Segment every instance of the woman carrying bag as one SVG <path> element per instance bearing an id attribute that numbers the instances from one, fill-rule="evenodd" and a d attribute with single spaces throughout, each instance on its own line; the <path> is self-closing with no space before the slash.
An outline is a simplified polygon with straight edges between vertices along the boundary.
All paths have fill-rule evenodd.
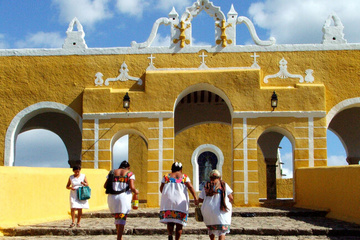
<path id="1" fill-rule="evenodd" d="M 76 226 L 80 228 L 80 223 L 82 215 L 82 209 L 88 209 L 89 205 L 88 200 L 79 200 L 77 194 L 77 189 L 82 186 L 89 186 L 85 174 L 80 174 L 81 168 L 82 167 L 78 166 L 74 166 L 73 169 L 74 174 L 70 176 L 67 183 L 66 188 L 70 190 L 70 202 L 71 214 L 72 222 L 70 226 L 70 228 L 71 228 L 75 227 L 75 213 L 76 209 L 78 213 L 77 223 Z"/>
<path id="2" fill-rule="evenodd" d="M 138 194 L 139 192 L 135 187 L 134 180 L 135 182 L 135 176 L 130 170 L 130 165 L 127 161 L 123 161 L 120 165 L 119 169 L 117 169 L 110 171 L 104 186 L 108 195 L 107 203 L 110 211 L 115 217 L 115 223 L 117 231 L 117 240 L 122 240 L 122 236 L 126 222 L 127 215 L 130 211 L 131 207 L 132 195 L 131 193 Z"/>

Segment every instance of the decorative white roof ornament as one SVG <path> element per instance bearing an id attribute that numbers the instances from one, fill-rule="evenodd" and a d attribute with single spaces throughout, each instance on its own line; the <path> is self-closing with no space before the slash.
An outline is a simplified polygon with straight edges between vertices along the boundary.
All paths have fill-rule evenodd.
<path id="1" fill-rule="evenodd" d="M 201 55 L 198 56 L 202 58 L 201 65 L 200 64 L 199 69 L 209 69 L 209 68 L 206 64 L 205 57 L 206 57 L 209 55 L 205 55 L 204 50 Z"/>
<path id="2" fill-rule="evenodd" d="M 322 43 L 325 44 L 343 44 L 347 43 L 347 41 L 344 37 L 344 35 L 343 31 L 344 27 L 340 19 L 336 14 L 337 13 L 331 13 L 325 22 L 324 25 L 322 29 L 323 33 L 323 38 Z M 334 25 L 331 25 L 331 24 L 333 20 Z"/>
<path id="3" fill-rule="evenodd" d="M 70 23 L 68 28 L 66 32 L 67 36 L 63 45 L 63 49 L 86 49 L 87 47 L 84 37 L 85 37 L 85 32 L 84 34 L 83 28 L 81 24 L 77 18 L 75 17 Z M 76 25 L 77 27 L 77 31 L 74 31 L 74 26 Z"/>
<path id="4" fill-rule="evenodd" d="M 247 17 L 237 17 L 238 15 L 232 4 L 231 8 L 227 16 L 228 20 L 227 21 L 224 14 L 218 6 L 214 6 L 213 2 L 206 0 L 198 0 L 191 6 L 187 8 L 179 20 L 179 16 L 174 7 L 167 18 L 159 18 L 154 24 L 148 40 L 142 43 L 136 43 L 134 40 L 131 44 L 132 47 L 137 48 L 145 48 L 150 47 L 156 36 L 160 25 L 171 25 L 171 37 L 170 47 L 178 50 L 185 47 L 192 46 L 192 21 L 203 9 L 208 15 L 212 17 L 215 23 L 215 41 L 216 45 L 222 48 L 236 45 L 236 25 L 238 24 L 245 23 L 255 44 L 262 46 L 269 46 L 275 44 L 276 40 L 272 37 L 267 41 L 260 40 L 256 33 L 253 23 Z"/>
<path id="5" fill-rule="evenodd" d="M 279 62 L 280 66 L 280 70 L 277 74 L 271 75 L 269 75 L 265 76 L 264 81 L 263 79 L 264 83 L 268 83 L 268 79 L 271 78 L 283 78 L 281 79 L 290 78 L 299 78 L 299 82 L 301 83 L 305 81 L 304 80 L 303 76 L 294 74 L 290 74 L 287 70 L 287 62 L 283 57 Z"/>
<path id="6" fill-rule="evenodd" d="M 231 24 L 231 26 L 227 28 L 226 34 L 227 34 L 232 41 L 232 43 L 228 45 L 236 45 L 236 25 L 244 23 L 247 27 L 253 40 L 256 45 L 264 46 L 268 46 L 272 45 L 276 43 L 276 39 L 274 37 L 270 37 L 268 41 L 266 41 L 260 40 L 257 34 L 254 26 L 251 20 L 248 18 L 244 16 L 237 17 L 238 15 L 233 6 L 232 4 L 231 8 L 227 15 L 228 19 L 227 22 Z"/>
<path id="7" fill-rule="evenodd" d="M 98 86 L 102 86 L 103 84 L 103 82 L 105 86 L 109 86 L 109 82 L 114 81 L 125 81 L 130 80 L 137 81 L 138 86 L 139 85 L 142 85 L 142 79 L 140 78 L 132 77 L 128 75 L 129 70 L 125 62 L 123 62 L 119 71 L 120 73 L 120 75 L 118 77 L 114 78 L 108 78 L 105 80 L 105 84 L 104 82 L 102 78 L 103 74 L 99 72 L 95 74 L 96 78 L 95 81 L 95 85 Z"/>

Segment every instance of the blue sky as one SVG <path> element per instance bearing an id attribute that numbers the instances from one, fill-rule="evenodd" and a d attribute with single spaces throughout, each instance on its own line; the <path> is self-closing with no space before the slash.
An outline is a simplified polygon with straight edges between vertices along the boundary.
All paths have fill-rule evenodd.
<path id="1" fill-rule="evenodd" d="M 66 36 L 66 31 L 71 20 L 76 16 L 84 28 L 86 45 L 90 48 L 125 47 L 130 47 L 131 41 L 142 42 L 146 41 L 149 35 L 153 24 L 158 18 L 167 17 L 173 6 L 181 17 L 186 7 L 191 6 L 195 0 L 54 0 L 0 0 L 0 49 L 33 48 L 61 48 Z M 263 40 L 268 40 L 270 36 L 276 38 L 278 44 L 322 43 L 322 26 L 329 15 L 334 12 L 339 16 L 344 26 L 345 39 L 350 43 L 360 42 L 360 31 L 358 30 L 360 1 L 356 0 L 253 0 L 213 0 L 214 6 L 219 6 L 226 16 L 232 3 L 239 16 L 246 16 L 254 23 L 258 36 Z M 203 12 L 193 20 L 193 31 L 194 43 L 198 45 L 214 45 L 214 31 L 213 22 L 209 16 Z M 345 153 L 339 141 L 333 134 L 329 132 L 329 164 L 338 165 L 344 164 Z M 28 158 L 32 153 L 21 147 L 26 138 L 35 143 L 32 131 L 19 136 L 17 149 L 25 153 L 17 153 L 18 163 L 22 162 L 20 158 Z M 153 45 L 158 46 L 169 45 L 170 26 L 161 26 L 157 37 Z M 241 45 L 254 44 L 247 29 L 243 23 L 242 25 L 238 25 L 237 44 Z M 289 153 L 285 140 L 282 144 L 282 158 L 286 166 L 291 164 L 286 164 Z M 50 139 L 49 134 L 44 132 L 35 134 L 41 139 Z M 41 162 L 42 157 L 38 156 L 30 163 Z M 53 155 L 60 159 L 64 157 L 60 154 L 47 154 L 47 162 L 49 155 Z M 62 149 L 55 144 L 53 149 Z M 67 166 L 59 163 L 60 168 Z M 55 158 L 54 162 L 61 161 Z M 46 151 L 38 150 L 37 153 Z M 30 137 L 25 136 L 30 133 Z M 54 143 L 57 136 L 55 134 Z"/>

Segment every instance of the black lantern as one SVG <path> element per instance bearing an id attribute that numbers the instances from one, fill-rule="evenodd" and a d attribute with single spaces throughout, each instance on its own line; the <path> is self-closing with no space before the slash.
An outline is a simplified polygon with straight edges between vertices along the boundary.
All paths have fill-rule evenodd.
<path id="1" fill-rule="evenodd" d="M 129 93 L 126 93 L 123 99 L 123 109 L 124 107 L 127 111 L 130 106 L 130 98 L 128 94 Z"/>
<path id="2" fill-rule="evenodd" d="M 273 108 L 273 112 L 274 110 L 277 106 L 278 102 L 278 99 L 276 94 L 275 91 L 274 91 L 271 98 L 271 107 Z"/>

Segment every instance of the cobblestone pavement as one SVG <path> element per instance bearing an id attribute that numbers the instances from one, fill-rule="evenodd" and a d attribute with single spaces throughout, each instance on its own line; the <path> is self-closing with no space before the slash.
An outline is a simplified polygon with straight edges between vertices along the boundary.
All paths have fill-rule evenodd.
<path id="1" fill-rule="evenodd" d="M 280 209 L 258 208 L 235 208 L 232 215 L 238 215 L 232 218 L 232 222 L 231 229 L 232 233 L 226 236 L 227 240 L 301 240 L 309 239 L 354 240 L 360 240 L 360 236 L 334 237 L 326 237 L 323 233 L 329 230 L 338 229 L 342 231 L 347 230 L 355 230 L 360 232 L 360 226 L 348 223 L 321 217 L 310 217 L 298 215 L 296 217 L 286 216 L 287 211 Z M 100 213 L 103 217 L 88 214 L 81 220 L 81 228 L 75 228 L 78 232 L 76 236 L 72 236 L 74 229 L 69 229 L 70 219 L 28 226 L 20 226 L 19 228 L 29 232 L 33 229 L 40 231 L 48 231 L 48 235 L 56 231 L 62 231 L 66 236 L 53 236 L 49 235 L 43 236 L 11 237 L 0 237 L 1 240 L 20 239 L 28 240 L 41 239 L 57 240 L 64 239 L 88 239 L 101 240 L 116 239 L 116 235 L 111 235 L 111 231 L 115 229 L 113 218 L 107 217 L 108 211 L 104 211 Z M 159 219 L 154 217 L 159 209 L 140 209 L 131 213 L 128 218 L 125 227 L 125 231 L 124 240 L 140 240 L 167 239 L 166 232 L 166 225 L 159 223 Z M 199 240 L 210 239 L 206 234 L 206 228 L 204 223 L 195 221 L 194 217 L 189 216 L 188 224 L 184 229 L 182 240 Z M 93 230 L 106 231 L 109 235 L 89 235 Z M 255 213 L 257 217 L 241 217 L 239 214 L 248 212 Z M 317 236 L 311 235 L 313 231 L 322 232 Z M 301 233 L 291 234 L 295 231 L 299 231 Z M 131 234 L 135 232 L 139 233 L 136 236 Z M 191 209 L 189 214 L 193 213 L 193 209 Z M 265 213 L 267 216 L 260 216 Z M 287 236 L 279 236 L 282 234 Z"/>
<path id="2" fill-rule="evenodd" d="M 225 240 L 359 240 L 360 237 L 353 237 L 349 236 L 345 237 L 338 237 L 316 236 L 270 236 L 248 235 L 227 235 Z M 45 240 L 107 240 L 112 240 L 116 239 L 116 235 L 99 235 L 95 236 L 44 236 L 22 237 L 0 237 L 1 240 L 35 240 L 40 239 Z M 122 240 L 167 240 L 167 235 L 156 235 L 138 236 L 124 235 Z M 182 235 L 181 240 L 207 240 L 210 238 L 206 235 Z"/>

